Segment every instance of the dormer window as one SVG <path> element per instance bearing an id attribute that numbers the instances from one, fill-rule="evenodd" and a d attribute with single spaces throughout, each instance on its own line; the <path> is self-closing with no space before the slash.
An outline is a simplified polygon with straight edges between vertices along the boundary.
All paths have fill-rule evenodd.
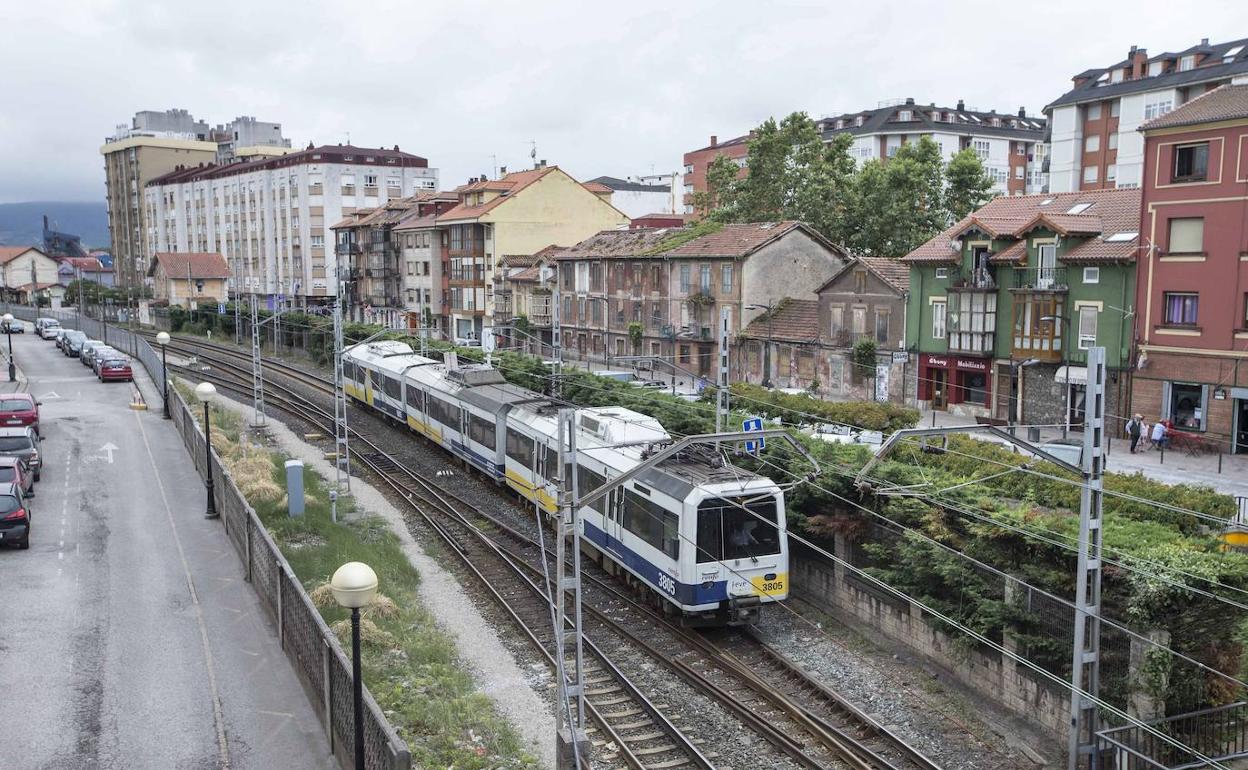
<path id="1" fill-rule="evenodd" d="M 1245 46 L 1243 45 L 1239 45 L 1228 50 L 1223 56 L 1223 63 L 1229 63 L 1244 50 Z"/>
<path id="2" fill-rule="evenodd" d="M 1185 55 L 1179 59 L 1179 71 L 1187 71 L 1193 69 L 1196 63 L 1196 55 Z"/>
<path id="3" fill-rule="evenodd" d="M 939 111 L 931 113 L 931 119 L 935 122 L 941 122 L 941 113 Z"/>
<path id="4" fill-rule="evenodd" d="M 1067 214 L 1081 214 L 1088 210 L 1093 204 L 1091 203 L 1077 203 L 1066 211 Z"/>
<path id="5" fill-rule="evenodd" d="M 910 122 L 913 118 L 913 114 L 911 110 L 900 110 L 897 115 L 898 121 L 903 122 Z"/>
<path id="6" fill-rule="evenodd" d="M 1124 69 L 1116 69 L 1112 71 L 1111 78 L 1111 83 L 1118 83 L 1123 82 L 1125 76 L 1126 70 Z"/>
<path id="7" fill-rule="evenodd" d="M 991 125 L 994 127 L 1001 127 L 1001 121 L 999 117 L 995 117 L 991 119 Z"/>
<path id="8" fill-rule="evenodd" d="M 855 118 L 855 126 L 859 127 L 863 125 L 864 121 L 864 117 L 860 115 Z"/>
<path id="9" fill-rule="evenodd" d="M 835 125 L 836 129 L 842 129 L 845 127 L 845 123 L 844 119 L 838 119 Z"/>

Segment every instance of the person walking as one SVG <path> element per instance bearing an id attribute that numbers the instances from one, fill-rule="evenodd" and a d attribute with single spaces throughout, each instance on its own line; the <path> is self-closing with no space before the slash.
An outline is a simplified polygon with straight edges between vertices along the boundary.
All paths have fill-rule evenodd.
<path id="1" fill-rule="evenodd" d="M 1137 452 L 1137 447 L 1143 431 L 1143 419 L 1141 414 L 1137 413 L 1133 417 L 1126 425 L 1126 431 L 1130 441 L 1129 451 L 1133 454 Z"/>
<path id="2" fill-rule="evenodd" d="M 1159 420 L 1153 426 L 1151 437 L 1153 446 L 1160 449 L 1164 449 L 1165 444 L 1167 437 L 1167 428 L 1163 420 Z"/>

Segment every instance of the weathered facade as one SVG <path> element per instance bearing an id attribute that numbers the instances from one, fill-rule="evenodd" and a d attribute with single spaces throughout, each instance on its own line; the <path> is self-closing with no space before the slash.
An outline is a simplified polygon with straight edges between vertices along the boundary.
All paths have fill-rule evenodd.
<path id="1" fill-rule="evenodd" d="M 923 407 L 996 419 L 1038 424 L 1082 425 L 1085 406 L 1087 348 L 1105 346 L 1109 376 L 1107 412 L 1121 416 L 1127 410 L 1140 191 L 1127 189 L 997 198 L 903 258 L 911 267 L 906 339 L 908 348 L 918 356 L 918 400 Z"/>
<path id="2" fill-rule="evenodd" d="M 729 336 L 735 339 L 754 318 L 792 296 L 806 296 L 838 270 L 847 258 L 843 251 L 799 222 L 728 224 L 720 229 L 691 239 L 685 229 L 647 228 L 601 232 L 558 255 L 564 346 L 583 357 L 602 358 L 643 355 L 663 358 L 695 376 L 712 377 L 715 367 L 720 313 L 727 309 Z"/>
<path id="3" fill-rule="evenodd" d="M 154 256 L 148 274 L 152 281 L 154 299 L 174 305 L 192 308 L 200 303 L 216 304 L 225 301 L 229 274 L 228 265 L 223 255 L 211 252 L 193 253 L 157 252 Z"/>

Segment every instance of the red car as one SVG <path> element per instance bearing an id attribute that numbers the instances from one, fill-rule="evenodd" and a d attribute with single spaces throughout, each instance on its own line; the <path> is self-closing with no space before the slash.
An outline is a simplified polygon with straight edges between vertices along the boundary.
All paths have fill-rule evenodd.
<path id="1" fill-rule="evenodd" d="M 41 402 L 36 401 L 29 393 L 12 393 L 0 395 L 0 427 L 18 427 L 29 426 L 39 433 L 39 407 Z"/>
<path id="2" fill-rule="evenodd" d="M 100 382 L 113 381 L 133 382 L 133 374 L 130 359 L 112 356 L 101 360 L 99 367 L 98 375 Z"/>

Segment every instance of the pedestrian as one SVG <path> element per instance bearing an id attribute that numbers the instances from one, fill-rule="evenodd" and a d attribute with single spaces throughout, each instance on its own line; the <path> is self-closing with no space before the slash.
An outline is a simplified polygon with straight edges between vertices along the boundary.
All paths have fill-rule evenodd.
<path id="1" fill-rule="evenodd" d="M 1142 452 L 1152 448 L 1151 436 L 1152 426 L 1145 420 L 1141 420 L 1141 441 L 1139 451 Z"/>
<path id="2" fill-rule="evenodd" d="M 1152 442 L 1154 446 L 1159 449 L 1164 449 L 1168 437 L 1167 434 L 1168 432 L 1163 420 L 1158 420 L 1153 426 L 1151 437 Z"/>
<path id="3" fill-rule="evenodd" d="M 1126 431 L 1130 441 L 1129 451 L 1133 454 L 1136 453 L 1138 444 L 1142 433 L 1142 427 L 1143 419 L 1141 414 L 1137 413 L 1132 418 L 1126 425 Z"/>

